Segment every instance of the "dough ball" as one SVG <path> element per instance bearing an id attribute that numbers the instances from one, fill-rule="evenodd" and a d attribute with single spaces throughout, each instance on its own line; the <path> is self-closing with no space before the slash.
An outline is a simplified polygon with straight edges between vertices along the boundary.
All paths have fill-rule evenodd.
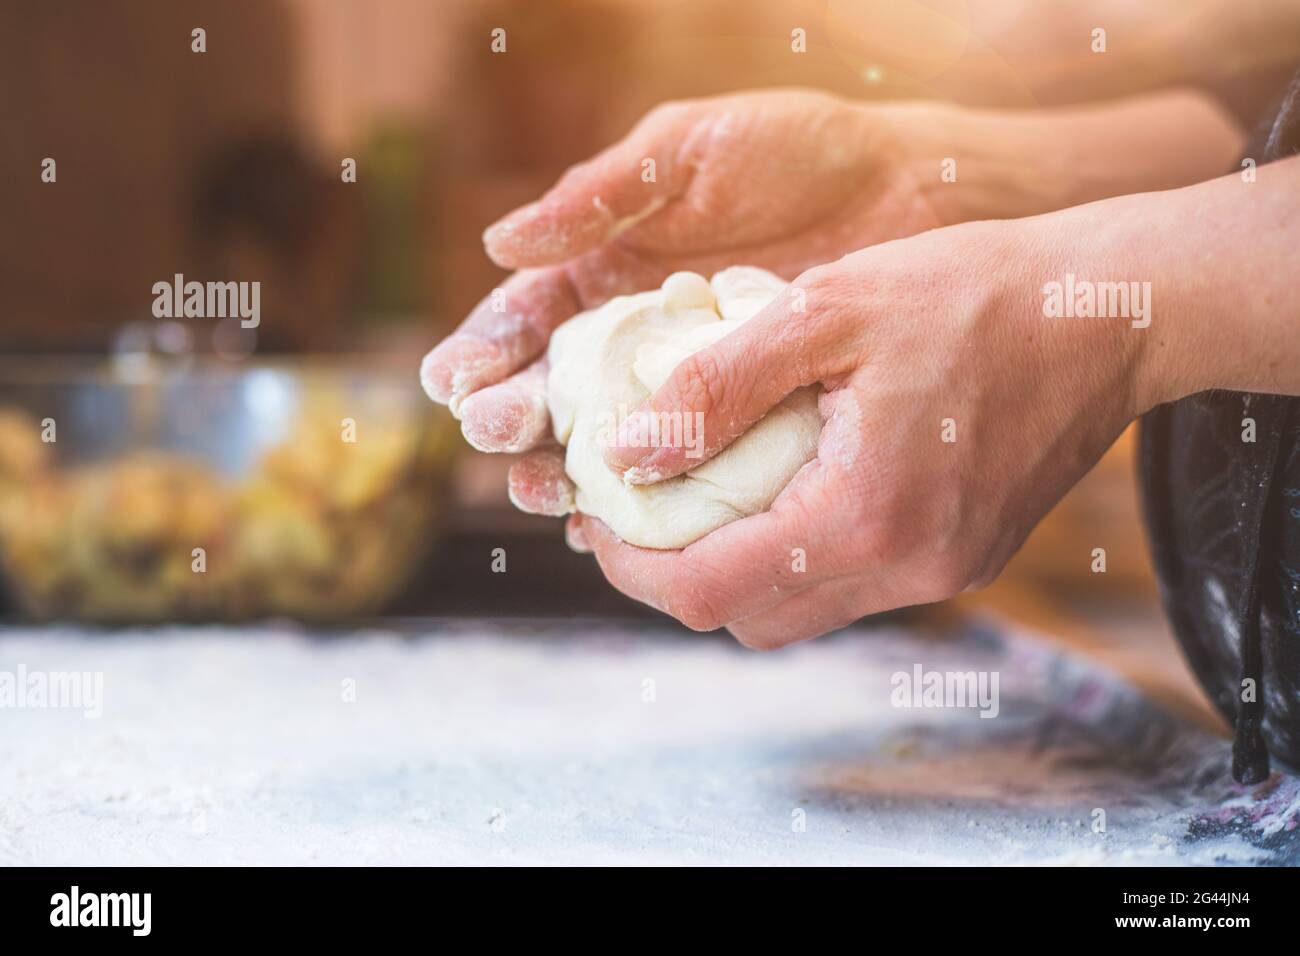
<path id="1" fill-rule="evenodd" d="M 628 543 L 655 549 L 679 549 L 729 522 L 765 511 L 797 471 L 815 456 L 822 423 L 814 388 L 798 389 L 718 455 L 681 476 L 646 486 L 628 485 L 604 464 L 602 449 L 625 417 L 657 389 L 684 358 L 714 343 L 751 319 L 784 289 L 786 282 L 762 269 L 741 266 L 720 271 L 710 281 L 695 273 L 679 272 L 667 278 L 660 289 L 614 299 L 599 308 L 575 316 L 554 331 L 549 352 L 548 402 L 557 439 L 566 446 L 565 470 L 577 487 L 576 510 L 600 518 Z M 700 415 L 677 412 L 659 419 L 660 444 L 671 442 L 690 449 L 703 448 Z"/>

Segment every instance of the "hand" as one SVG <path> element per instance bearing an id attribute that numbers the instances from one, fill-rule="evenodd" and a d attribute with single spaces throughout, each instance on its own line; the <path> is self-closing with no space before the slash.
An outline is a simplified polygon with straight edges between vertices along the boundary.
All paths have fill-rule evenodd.
<path id="1" fill-rule="evenodd" d="M 511 470 L 511 497 L 523 510 L 558 515 L 572 510 L 572 489 L 551 439 L 545 397 L 544 351 L 552 329 L 573 314 L 618 294 L 653 288 L 674 270 L 689 269 L 707 274 L 737 262 L 762 266 L 787 278 L 860 247 L 969 219 L 1026 215 L 1116 193 L 1173 186 L 1208 176 L 1228 163 L 1239 147 L 1240 133 L 1201 95 L 1176 91 L 1096 108 L 1045 113 L 972 111 L 932 104 L 860 104 L 806 91 L 768 91 L 664 105 L 652 112 L 620 143 L 569 172 L 542 200 L 510 214 L 484 234 L 489 255 L 504 267 L 520 269 L 479 305 L 458 330 L 425 358 L 421 379 L 433 399 L 450 404 L 471 444 L 484 451 L 528 452 Z M 942 177 L 944 159 L 955 159 L 955 182 Z M 647 158 L 655 161 L 654 182 L 642 181 Z"/>
<path id="2" fill-rule="evenodd" d="M 522 452 L 552 444 L 546 407 L 544 350 L 552 328 L 578 311 L 595 306 L 617 294 L 653 288 L 674 270 L 689 269 L 707 274 L 736 262 L 760 265 L 789 279 L 813 265 L 876 242 L 929 229 L 943 221 L 927 195 L 939 183 L 937 155 L 919 182 L 916 155 L 934 142 L 921 108 L 870 107 L 811 92 L 775 91 L 669 104 L 652 111 L 621 143 L 570 171 L 539 201 L 514 212 L 486 231 L 485 244 L 494 262 L 519 270 L 476 308 L 459 329 L 426 357 L 421 377 L 432 398 L 450 404 L 471 444 L 484 451 Z M 518 462 L 511 473 L 511 497 L 526 511 L 567 514 L 573 501 L 557 448 L 548 448 Z M 654 160 L 654 181 L 643 181 L 646 160 Z"/>
<path id="3" fill-rule="evenodd" d="M 594 552 L 615 586 L 701 630 L 725 626 L 748 645 L 767 649 L 814 636 L 875 612 L 944 598 L 991 581 L 1041 517 L 1092 464 L 1131 420 L 1156 406 L 1213 388 L 1300 396 L 1300 343 L 1294 319 L 1294 224 L 1300 220 L 1300 156 L 1182 189 L 1135 194 L 1019 221 L 969 223 L 869 248 L 802 275 L 783 296 L 739 330 L 684 361 L 644 406 L 653 412 L 703 411 L 706 459 L 744 430 L 785 394 L 803 385 L 821 385 L 824 424 L 817 454 L 766 512 L 729 524 L 678 552 L 645 551 L 620 543 L 601 522 L 581 515 L 570 518 L 569 540 Z M 1069 277 L 1129 285 L 1128 317 L 1048 317 L 1050 285 Z M 615 469 L 669 478 L 699 464 L 681 448 L 609 448 L 606 458 Z M 793 310 L 801 294 L 807 310 Z"/>
<path id="4" fill-rule="evenodd" d="M 704 413 L 705 459 L 718 452 L 796 387 L 819 385 L 824 424 L 816 458 L 800 471 L 767 512 L 725 526 L 678 552 L 648 551 L 623 544 L 598 520 L 577 514 L 570 519 L 570 540 L 594 551 L 605 574 L 618 589 L 701 630 L 725 626 L 746 645 L 767 649 L 823 633 L 875 612 L 943 599 L 992 580 L 1042 516 L 1152 400 L 1139 376 L 1153 333 L 1122 318 L 1046 318 L 1041 288 L 1071 269 L 1068 247 L 1075 219 L 1043 217 L 1006 223 L 970 223 L 866 249 L 801 275 L 782 297 L 736 332 L 684 361 L 645 406 L 653 413 Z M 606 453 L 611 467 L 669 478 L 699 464 L 681 448 L 614 447 Z M 795 311 L 801 294 L 807 311 Z"/>

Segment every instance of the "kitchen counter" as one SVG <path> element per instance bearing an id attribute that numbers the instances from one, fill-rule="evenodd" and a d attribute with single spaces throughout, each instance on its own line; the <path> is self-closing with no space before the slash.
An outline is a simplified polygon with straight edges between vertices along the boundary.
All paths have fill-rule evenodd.
<path id="1" fill-rule="evenodd" d="M 1122 680 L 1033 639 L 986 623 L 944 642 L 899 629 L 854 630 L 774 654 L 753 654 L 724 639 L 638 625 L 427 621 L 414 628 L 322 636 L 288 626 L 112 631 L 13 627 L 0 630 L 0 673 L 102 673 L 102 715 L 90 717 L 75 707 L 0 708 L 0 864 L 821 864 L 1057 863 L 1106 864 L 1300 863 L 1300 781 L 1280 775 L 1253 789 L 1230 782 L 1228 741 L 1166 714 Z M 997 717 L 983 718 L 976 707 L 899 707 L 898 682 L 923 670 L 998 674 Z"/>

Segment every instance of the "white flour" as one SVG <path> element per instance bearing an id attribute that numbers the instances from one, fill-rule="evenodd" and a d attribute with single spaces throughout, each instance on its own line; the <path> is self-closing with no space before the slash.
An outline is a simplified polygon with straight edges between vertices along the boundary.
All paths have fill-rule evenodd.
<path id="1" fill-rule="evenodd" d="M 436 632 L 412 640 L 381 632 L 315 640 L 286 628 L 108 633 L 20 629 L 0 630 L 0 667 L 103 672 L 103 716 L 96 721 L 71 710 L 0 710 L 0 864 L 830 863 L 1201 863 L 1296 860 L 1300 797 L 1291 778 L 1261 786 L 1269 801 L 1253 800 L 1226 778 L 1227 743 L 1174 723 L 1114 679 L 1026 643 L 976 635 L 955 644 L 925 642 L 895 631 L 851 632 L 768 656 L 747 652 L 720 638 L 585 624 L 506 634 L 498 626 L 429 626 Z M 989 721 L 971 710 L 891 708 L 890 675 L 917 662 L 929 668 L 997 669 L 1001 676 L 1001 712 Z M 1106 810 L 1107 833 L 1090 828 L 1097 807 Z M 355 681 L 355 704 L 342 700 L 347 680 Z"/>

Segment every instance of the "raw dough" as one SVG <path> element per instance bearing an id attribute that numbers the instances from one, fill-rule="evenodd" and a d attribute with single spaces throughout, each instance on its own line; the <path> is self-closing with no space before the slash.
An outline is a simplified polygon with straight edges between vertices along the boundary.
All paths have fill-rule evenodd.
<path id="1" fill-rule="evenodd" d="M 681 476 L 643 487 L 626 483 L 604 463 L 601 450 L 620 421 L 664 382 L 679 362 L 738 328 L 774 299 L 787 284 L 780 278 L 755 267 L 733 267 L 717 273 L 710 282 L 692 272 L 672 274 L 660 289 L 614 299 L 599 308 L 575 316 L 553 332 L 549 352 L 548 402 L 557 439 L 566 446 L 565 470 L 577 487 L 576 510 L 602 519 L 624 542 L 648 548 L 679 549 L 729 522 L 765 511 L 797 471 L 815 456 L 822 423 L 814 388 L 799 388 L 717 456 Z M 693 414 L 664 424 L 689 448 L 696 448 L 700 439 Z"/>

